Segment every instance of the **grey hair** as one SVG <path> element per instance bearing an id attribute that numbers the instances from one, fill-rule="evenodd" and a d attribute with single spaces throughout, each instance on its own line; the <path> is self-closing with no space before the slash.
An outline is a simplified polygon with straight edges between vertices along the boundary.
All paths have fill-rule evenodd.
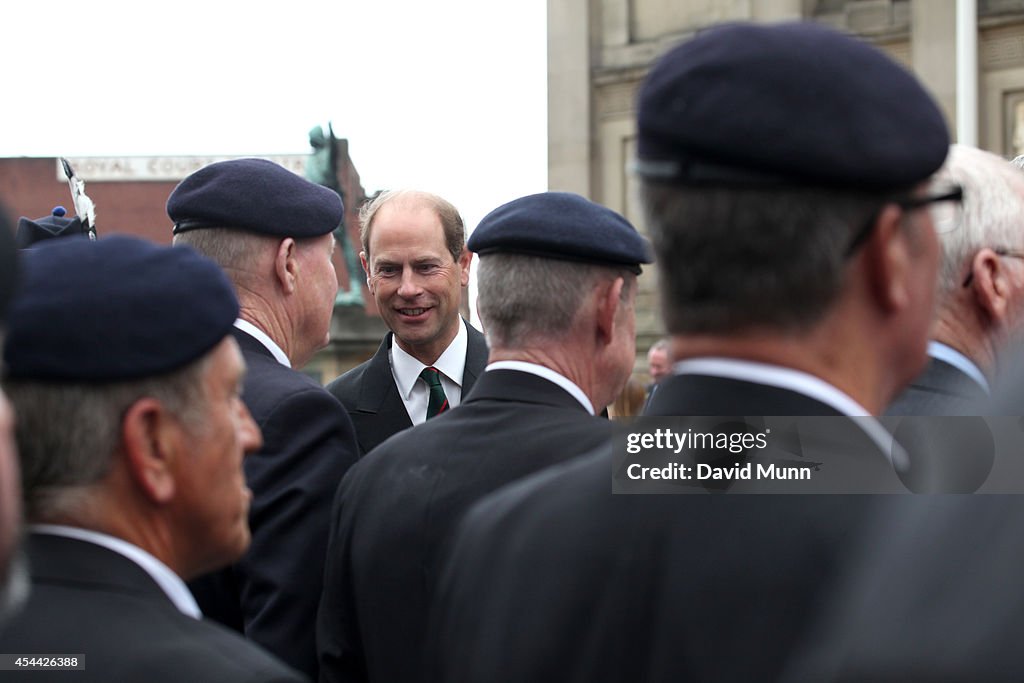
<path id="1" fill-rule="evenodd" d="M 806 329 L 818 321 L 839 295 L 853 237 L 873 220 L 890 195 L 798 187 L 752 188 L 684 187 L 641 180 L 641 198 L 656 254 L 666 330 L 671 334 L 732 332 L 760 327 L 791 331 Z"/>
<path id="2" fill-rule="evenodd" d="M 219 265 L 236 288 L 256 288 L 263 281 L 258 266 L 262 257 L 269 252 L 271 246 L 278 244 L 282 238 L 268 235 L 261 235 L 234 228 L 204 228 L 184 232 L 174 236 L 173 246 L 189 246 Z M 244 294 L 239 290 L 239 297 Z"/>
<path id="3" fill-rule="evenodd" d="M 17 415 L 15 433 L 21 466 L 22 488 L 28 520 L 43 521 L 72 513 L 88 494 L 88 489 L 107 475 L 120 446 L 122 421 L 129 408 L 140 399 L 147 397 L 156 398 L 172 413 L 193 429 L 201 425 L 207 406 L 204 378 L 213 354 L 208 352 L 201 358 L 171 373 L 141 380 L 100 384 L 36 382 L 25 380 L 6 380 L 5 389 Z"/>
<path id="4" fill-rule="evenodd" d="M 660 338 L 651 345 L 648 350 L 648 353 L 655 351 L 663 350 L 669 353 L 670 349 L 670 340 L 667 338 Z"/>
<path id="5" fill-rule="evenodd" d="M 963 187 L 963 197 L 956 225 L 939 232 L 942 249 L 942 260 L 939 279 L 940 293 L 946 295 L 960 288 L 975 252 L 985 247 L 1021 251 L 1024 247 L 1024 175 L 1013 164 L 994 154 L 969 146 L 953 144 L 944 166 L 934 176 L 932 186 L 940 190 L 956 184 Z"/>
<path id="6" fill-rule="evenodd" d="M 624 281 L 621 297 L 626 302 L 636 280 L 635 275 L 627 269 L 572 262 L 527 255 L 500 253 L 480 257 L 477 279 L 477 307 L 490 343 L 495 348 L 516 349 L 545 340 L 558 340 L 571 330 L 587 297 L 598 283 L 623 277 Z"/>
<path id="7" fill-rule="evenodd" d="M 373 222 L 379 209 L 389 203 L 400 203 L 408 205 L 421 205 L 431 208 L 438 216 L 442 226 L 447 249 L 455 261 L 458 261 L 464 249 L 466 236 L 464 221 L 455 206 L 438 195 L 416 190 L 390 190 L 379 194 L 360 208 L 359 217 L 361 245 L 369 263 L 370 257 L 369 245 Z"/>

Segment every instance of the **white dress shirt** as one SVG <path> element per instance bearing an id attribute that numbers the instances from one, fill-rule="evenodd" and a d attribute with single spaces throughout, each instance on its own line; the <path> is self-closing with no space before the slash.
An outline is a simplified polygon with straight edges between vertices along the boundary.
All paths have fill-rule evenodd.
<path id="1" fill-rule="evenodd" d="M 420 380 L 420 374 L 427 366 L 400 348 L 396 339 L 393 339 L 390 351 L 390 363 L 393 376 L 401 398 L 413 425 L 417 425 L 425 422 L 429 401 L 429 388 L 425 381 Z M 468 334 L 464 326 L 466 322 L 460 321 L 457 335 L 433 365 L 439 372 L 442 385 L 449 404 L 449 408 L 455 408 L 460 404 L 468 341 Z"/>

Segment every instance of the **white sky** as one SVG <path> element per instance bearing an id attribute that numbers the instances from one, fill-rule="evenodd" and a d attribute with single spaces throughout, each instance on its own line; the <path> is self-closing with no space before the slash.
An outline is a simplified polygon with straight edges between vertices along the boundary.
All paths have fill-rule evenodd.
<path id="1" fill-rule="evenodd" d="M 164 0 L 160 2 L 13 0 L 0 8 L 0 90 L 6 98 L 0 129 L 0 156 L 244 155 L 309 153 L 308 130 L 331 120 L 336 136 L 349 139 L 350 153 L 367 191 L 409 187 L 437 192 L 459 206 L 470 229 L 490 210 L 510 199 L 546 189 L 546 0 L 288 0 L 281 2 L 218 0 Z"/>

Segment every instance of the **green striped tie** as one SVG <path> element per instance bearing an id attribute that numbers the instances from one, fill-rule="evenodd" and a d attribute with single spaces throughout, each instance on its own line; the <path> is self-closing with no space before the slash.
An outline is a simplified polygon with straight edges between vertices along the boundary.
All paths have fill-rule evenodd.
<path id="1" fill-rule="evenodd" d="M 449 404 L 441 383 L 440 374 L 436 368 L 432 367 L 427 367 L 420 373 L 420 378 L 426 382 L 429 388 L 429 400 L 426 417 L 428 420 L 435 416 L 448 410 Z"/>

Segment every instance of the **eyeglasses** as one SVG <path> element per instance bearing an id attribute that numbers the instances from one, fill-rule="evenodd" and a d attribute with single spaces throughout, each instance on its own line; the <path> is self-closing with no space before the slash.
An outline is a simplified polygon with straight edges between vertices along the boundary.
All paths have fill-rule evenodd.
<path id="1" fill-rule="evenodd" d="M 963 187 L 956 185 L 946 192 L 936 195 L 920 197 L 913 197 L 893 201 L 898 205 L 905 210 L 912 210 L 941 202 L 950 202 L 961 203 L 963 199 Z"/>
<path id="2" fill-rule="evenodd" d="M 886 202 L 895 204 L 905 211 L 911 211 L 927 207 L 932 210 L 932 221 L 937 233 L 949 232 L 959 224 L 959 209 L 963 199 L 963 188 L 956 184 L 948 190 L 935 195 L 897 199 Z M 878 209 L 855 235 L 846 250 L 846 256 L 849 257 L 869 238 L 882 208 Z"/>
<path id="3" fill-rule="evenodd" d="M 1012 258 L 1020 259 L 1024 260 L 1024 252 L 1000 248 L 992 249 L 998 256 Z M 968 287 L 973 280 L 973 268 L 965 278 L 962 284 L 964 288 Z"/>

